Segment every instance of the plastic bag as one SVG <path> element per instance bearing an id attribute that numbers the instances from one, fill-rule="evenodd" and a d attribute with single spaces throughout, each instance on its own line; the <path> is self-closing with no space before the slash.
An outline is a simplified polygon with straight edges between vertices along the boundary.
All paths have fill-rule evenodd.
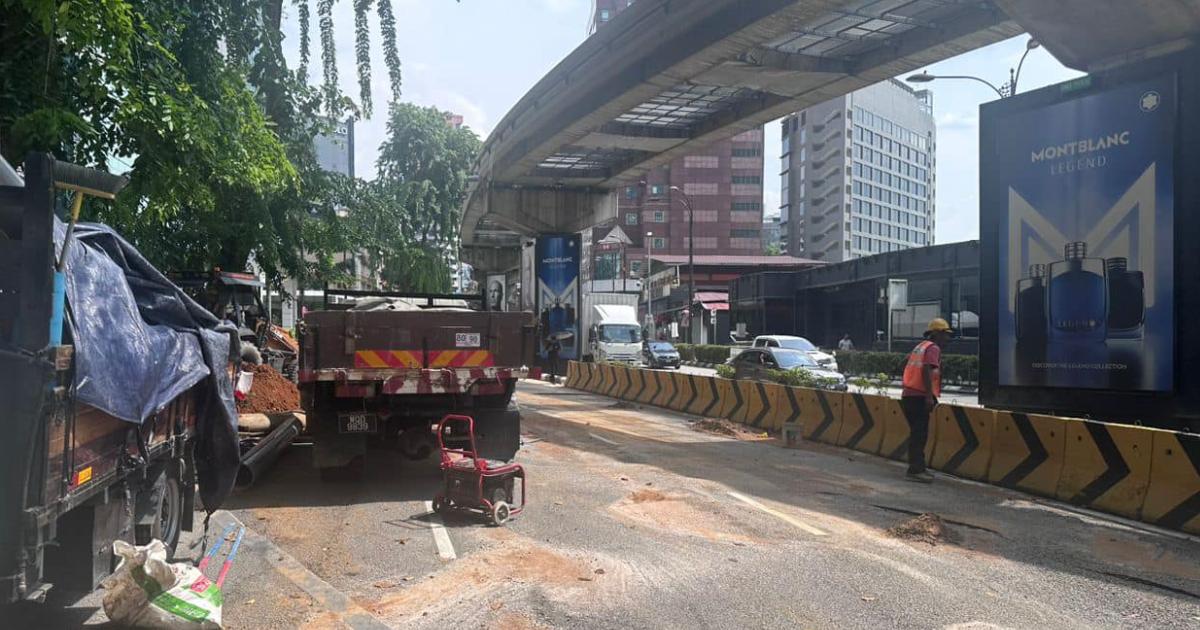
<path id="1" fill-rule="evenodd" d="M 137 546 L 118 540 L 113 543 L 113 552 L 121 559 L 116 571 L 101 583 L 105 591 L 102 604 L 106 615 L 113 622 L 139 628 L 194 630 L 217 630 L 221 628 L 221 616 L 223 600 L 221 589 L 207 578 L 198 568 L 186 563 L 168 563 L 166 546 L 157 539 L 145 546 Z"/>

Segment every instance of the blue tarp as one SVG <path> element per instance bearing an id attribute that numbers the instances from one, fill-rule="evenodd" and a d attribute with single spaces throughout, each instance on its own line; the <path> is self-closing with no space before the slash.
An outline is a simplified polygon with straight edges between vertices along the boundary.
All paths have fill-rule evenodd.
<path id="1" fill-rule="evenodd" d="M 201 385 L 197 408 L 197 438 L 195 452 L 201 499 L 209 512 L 218 508 L 233 487 L 239 462 L 239 456 L 233 388 L 226 369 L 241 351 L 236 328 L 217 319 L 156 270 L 135 248 L 105 225 L 80 223 L 76 227 L 65 265 L 68 322 L 75 350 L 75 383 L 77 400 L 123 420 L 139 424 L 196 384 Z M 55 242 L 60 252 L 66 225 L 56 219 Z"/>

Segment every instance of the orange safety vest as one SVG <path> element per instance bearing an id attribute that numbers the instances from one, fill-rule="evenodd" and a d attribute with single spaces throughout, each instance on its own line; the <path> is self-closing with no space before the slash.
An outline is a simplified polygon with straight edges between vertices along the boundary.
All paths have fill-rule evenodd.
<path id="1" fill-rule="evenodd" d="M 925 386 L 922 374 L 925 363 L 924 356 L 927 349 L 935 344 L 931 341 L 927 340 L 919 343 L 908 356 L 903 376 L 903 387 L 925 393 Z M 934 367 L 931 376 L 934 397 L 940 397 L 941 389 L 941 379 L 939 367 Z"/>

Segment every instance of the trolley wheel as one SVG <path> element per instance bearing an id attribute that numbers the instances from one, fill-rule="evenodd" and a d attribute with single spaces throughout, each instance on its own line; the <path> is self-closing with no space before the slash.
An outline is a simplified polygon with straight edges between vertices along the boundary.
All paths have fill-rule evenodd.
<path id="1" fill-rule="evenodd" d="M 508 502 L 500 501 L 493 504 L 491 519 L 493 525 L 500 526 L 507 522 L 510 516 L 511 512 Z"/>
<path id="2" fill-rule="evenodd" d="M 447 502 L 444 496 L 439 494 L 440 495 L 435 496 L 432 502 L 432 508 L 435 513 L 440 514 L 444 514 L 447 508 Z"/>

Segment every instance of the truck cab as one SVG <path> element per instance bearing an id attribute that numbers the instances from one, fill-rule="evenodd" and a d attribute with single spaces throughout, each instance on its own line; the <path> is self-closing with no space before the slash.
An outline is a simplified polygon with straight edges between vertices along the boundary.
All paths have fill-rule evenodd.
<path id="1" fill-rule="evenodd" d="M 590 334 L 590 353 L 595 361 L 609 361 L 640 365 L 642 350 L 642 332 L 636 316 L 635 307 L 624 305 L 603 305 L 597 304 L 592 307 L 592 320 Z"/>

